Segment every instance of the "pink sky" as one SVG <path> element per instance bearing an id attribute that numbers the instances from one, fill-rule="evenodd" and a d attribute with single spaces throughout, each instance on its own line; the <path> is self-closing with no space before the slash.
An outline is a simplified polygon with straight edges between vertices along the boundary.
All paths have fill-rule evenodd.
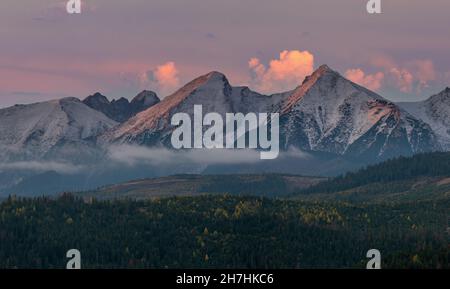
<path id="1" fill-rule="evenodd" d="M 199 75 L 215 70 L 225 73 L 234 85 L 250 85 L 253 89 L 264 92 L 293 89 L 312 70 L 325 63 L 356 82 L 375 90 L 390 99 L 406 101 L 422 99 L 450 85 L 450 38 L 448 30 L 450 26 L 450 1 L 442 0 L 421 1 L 417 0 L 383 1 L 383 15 L 367 15 L 364 0 L 229 0 L 225 1 L 197 0 L 85 0 L 82 15 L 69 15 L 64 12 L 65 0 L 47 0 L 31 1 L 3 0 L 0 4 L 0 107 L 67 96 L 84 97 L 98 90 L 111 98 L 135 96 L 142 89 L 156 90 L 163 97 L 181 85 Z"/>

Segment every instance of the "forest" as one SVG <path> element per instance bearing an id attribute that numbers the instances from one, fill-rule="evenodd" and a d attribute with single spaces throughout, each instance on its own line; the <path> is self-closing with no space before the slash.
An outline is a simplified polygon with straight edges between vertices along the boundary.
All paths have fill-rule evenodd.
<path id="1" fill-rule="evenodd" d="M 234 196 L 229 194 L 164 198 L 149 200 L 109 200 L 83 199 L 70 194 L 64 194 L 57 198 L 27 198 L 9 197 L 0 204 L 0 268 L 65 268 L 67 250 L 75 248 L 81 252 L 82 268 L 365 268 L 367 251 L 374 248 L 380 250 L 382 257 L 382 268 L 449 268 L 448 211 L 450 200 L 413 202 L 397 204 L 353 204 L 342 202 L 310 202 L 246 196 Z"/>

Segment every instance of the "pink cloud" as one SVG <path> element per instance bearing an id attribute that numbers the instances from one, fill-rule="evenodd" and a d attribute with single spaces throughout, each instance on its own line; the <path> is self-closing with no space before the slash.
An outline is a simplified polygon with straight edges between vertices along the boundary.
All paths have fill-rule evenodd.
<path id="1" fill-rule="evenodd" d="M 424 88 L 428 87 L 431 82 L 435 81 L 439 78 L 437 73 L 431 60 L 416 60 L 410 61 L 401 65 L 397 63 L 393 60 L 387 57 L 376 57 L 372 59 L 371 64 L 377 68 L 382 69 L 385 75 L 387 85 L 394 87 L 405 93 L 419 92 Z"/>
<path id="2" fill-rule="evenodd" d="M 359 69 L 350 69 L 346 71 L 346 78 L 354 82 L 371 90 L 375 91 L 380 89 L 382 85 L 382 82 L 384 78 L 384 73 L 380 72 L 373 74 L 367 74 L 362 70 L 358 68 Z"/>
<path id="3" fill-rule="evenodd" d="M 292 89 L 301 84 L 305 77 L 311 74 L 314 69 L 314 55 L 307 51 L 291 50 L 292 51 L 285 50 L 280 53 L 279 58 L 270 61 L 267 68 L 258 58 L 251 58 L 248 64 L 252 75 L 252 86 L 259 91 L 266 93 L 270 93 Z"/>
<path id="4" fill-rule="evenodd" d="M 141 86 L 151 86 L 149 88 L 157 90 L 162 96 L 165 96 L 177 89 L 178 89 L 180 85 L 179 72 L 174 62 L 167 62 L 163 64 L 158 66 L 154 69 L 146 72 L 140 75 Z"/>
<path id="5" fill-rule="evenodd" d="M 413 88 L 413 84 L 414 78 L 412 74 L 412 73 L 405 69 L 401 69 L 394 67 L 389 70 L 389 74 L 390 74 L 394 81 L 394 83 L 401 92 L 408 93 L 412 92 Z"/>
<path id="6" fill-rule="evenodd" d="M 417 60 L 412 62 L 411 61 L 410 67 L 411 65 L 419 82 L 419 89 L 425 88 L 429 86 L 430 81 L 435 81 L 437 78 L 437 73 L 431 60 Z"/>

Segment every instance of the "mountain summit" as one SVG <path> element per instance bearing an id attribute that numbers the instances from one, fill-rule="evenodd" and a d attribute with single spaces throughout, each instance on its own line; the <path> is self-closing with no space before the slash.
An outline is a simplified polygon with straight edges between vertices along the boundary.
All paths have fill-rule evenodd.
<path id="1" fill-rule="evenodd" d="M 134 97 L 131 102 L 130 102 L 134 109 L 134 110 L 139 112 L 160 102 L 160 100 L 155 92 L 151 91 L 144 90 Z"/>
<path id="2" fill-rule="evenodd" d="M 295 89 L 289 96 L 283 105 L 282 110 L 281 108 L 281 113 L 285 113 L 291 110 L 293 106 L 301 100 L 304 96 L 321 77 L 328 73 L 335 73 L 326 65 L 322 65 L 311 75 L 306 77 L 302 84 Z"/>

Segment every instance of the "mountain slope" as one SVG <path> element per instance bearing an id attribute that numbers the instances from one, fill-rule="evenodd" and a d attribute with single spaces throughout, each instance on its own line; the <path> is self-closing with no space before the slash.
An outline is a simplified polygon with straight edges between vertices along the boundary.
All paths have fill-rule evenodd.
<path id="1" fill-rule="evenodd" d="M 94 145 L 96 137 L 107 130 L 117 125 L 117 123 L 99 112 L 92 109 L 84 104 L 79 100 L 75 98 L 64 98 L 62 99 L 26 105 L 18 105 L 0 110 L 0 145 L 1 151 L 0 160 L 5 161 L 35 159 L 45 158 L 56 155 L 61 156 L 65 153 L 60 148 L 66 148 L 71 151 L 75 155 L 83 151 L 83 147 Z"/>
<path id="2" fill-rule="evenodd" d="M 101 112 L 110 118 L 118 122 L 123 122 L 140 112 L 156 104 L 160 101 L 156 94 L 150 91 L 142 91 L 129 102 L 126 98 L 121 98 L 117 100 L 113 100 L 110 102 L 106 97 L 99 93 L 96 93 L 84 99 L 83 103 L 96 110 Z"/>
<path id="3" fill-rule="evenodd" d="M 402 107 L 416 117 L 429 124 L 438 137 L 439 142 L 444 150 L 450 150 L 450 89 L 448 86 L 446 89 L 439 93 L 430 97 L 427 100 L 418 102 L 411 102 L 399 103 L 398 105 Z"/>

